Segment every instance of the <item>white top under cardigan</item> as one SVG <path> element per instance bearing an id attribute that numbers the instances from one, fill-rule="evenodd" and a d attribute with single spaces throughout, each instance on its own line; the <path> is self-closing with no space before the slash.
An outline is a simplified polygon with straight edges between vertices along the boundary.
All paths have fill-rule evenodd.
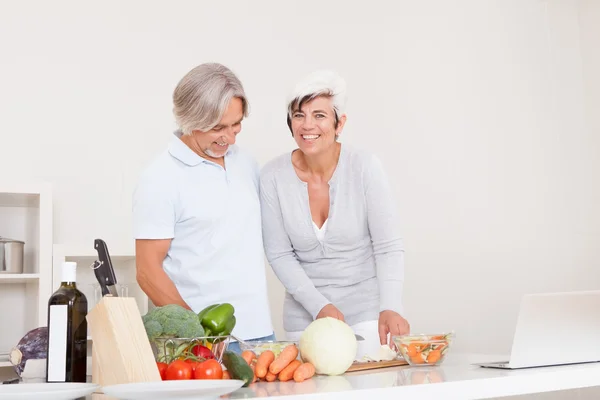
<path id="1" fill-rule="evenodd" d="M 326 229 L 317 232 L 310 213 L 307 184 L 299 179 L 293 167 L 289 152 L 268 162 L 261 171 L 260 185 L 263 234 L 266 256 L 274 271 L 286 289 L 283 314 L 285 331 L 302 331 L 326 304 L 332 303 L 343 313 L 349 325 L 378 319 L 380 311 L 390 309 L 402 314 L 402 300 L 404 265 L 404 251 L 391 190 L 380 161 L 374 156 L 342 144 L 338 165 L 330 181 L 330 208 Z"/>
<path id="2" fill-rule="evenodd" d="M 325 220 L 325 221 L 321 227 L 320 229 L 314 222 L 313 220 L 313 227 L 317 238 L 321 243 L 323 242 L 327 224 L 327 220 Z"/>

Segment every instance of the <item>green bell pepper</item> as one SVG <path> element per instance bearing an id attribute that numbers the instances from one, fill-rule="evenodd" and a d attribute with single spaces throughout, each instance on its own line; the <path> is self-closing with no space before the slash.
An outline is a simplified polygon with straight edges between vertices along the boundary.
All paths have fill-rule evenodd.
<path id="1" fill-rule="evenodd" d="M 230 335 L 234 328 L 236 323 L 236 318 L 234 314 L 227 322 L 223 331 L 216 335 L 219 336 L 226 336 Z"/>
<path id="2" fill-rule="evenodd" d="M 221 304 L 215 304 L 207 307 L 198 314 L 201 324 L 205 330 L 206 336 L 226 336 L 231 334 L 236 323 L 236 319 L 234 314 L 235 310 L 231 304 L 227 303 L 223 303 Z"/>
<path id="3" fill-rule="evenodd" d="M 216 304 L 208 306 L 198 313 L 198 317 L 201 323 L 202 323 L 202 321 L 207 312 L 219 306 L 219 304 Z"/>

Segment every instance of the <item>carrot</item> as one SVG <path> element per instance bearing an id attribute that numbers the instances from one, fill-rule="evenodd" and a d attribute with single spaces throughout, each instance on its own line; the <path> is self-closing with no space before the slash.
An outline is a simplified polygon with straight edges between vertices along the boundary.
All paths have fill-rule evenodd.
<path id="1" fill-rule="evenodd" d="M 421 353 L 418 354 L 412 357 L 410 357 L 410 360 L 415 364 L 423 364 L 425 361 Z"/>
<path id="2" fill-rule="evenodd" d="M 274 374 L 278 374 L 280 372 L 295 359 L 297 358 L 298 354 L 298 349 L 294 343 L 285 347 L 281 352 L 277 358 L 271 363 L 269 367 L 269 371 Z"/>
<path id="3" fill-rule="evenodd" d="M 433 364 L 440 360 L 441 356 L 441 352 L 438 350 L 433 350 L 429 352 L 427 359 L 427 363 Z"/>
<path id="4" fill-rule="evenodd" d="M 223 370 L 223 374 L 222 379 L 231 379 L 230 373 L 226 370 Z"/>
<path id="5" fill-rule="evenodd" d="M 257 377 L 255 371 L 255 364 L 250 364 L 250 367 L 253 372 L 254 373 L 252 382 L 250 383 L 253 383 L 257 381 Z"/>
<path id="6" fill-rule="evenodd" d="M 256 376 L 259 378 L 264 378 L 267 374 L 270 364 L 275 360 L 275 356 L 272 350 L 267 350 L 262 353 L 259 356 L 256 363 Z"/>
<path id="7" fill-rule="evenodd" d="M 295 382 L 303 382 L 303 381 L 311 378 L 315 373 L 315 368 L 312 363 L 307 362 L 302 364 L 294 371 L 293 378 Z"/>
<path id="8" fill-rule="evenodd" d="M 254 359 L 256 359 L 256 356 L 254 352 L 249 350 L 246 350 L 241 353 L 241 357 L 246 361 L 248 365 L 252 365 Z"/>
<path id="9" fill-rule="evenodd" d="M 270 372 L 268 372 L 265 377 L 265 380 L 268 382 L 272 382 L 276 380 L 277 378 L 277 374 L 274 374 Z"/>
<path id="10" fill-rule="evenodd" d="M 279 373 L 278 379 L 282 382 L 288 381 L 292 379 L 293 379 L 293 375 L 296 369 L 301 365 L 301 361 L 294 359 Z"/>

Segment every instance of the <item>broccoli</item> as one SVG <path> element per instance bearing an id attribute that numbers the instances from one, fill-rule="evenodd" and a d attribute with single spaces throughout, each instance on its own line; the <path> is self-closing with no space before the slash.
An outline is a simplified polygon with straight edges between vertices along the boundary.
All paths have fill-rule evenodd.
<path id="1" fill-rule="evenodd" d="M 155 308 L 142 317 L 147 334 L 150 340 L 158 338 L 194 338 L 204 336 L 204 331 L 197 314 L 190 310 L 175 304 L 171 304 Z"/>
<path id="2" fill-rule="evenodd" d="M 170 304 L 164 306 L 155 308 L 147 313 L 142 318 L 146 332 L 152 346 L 156 351 L 156 359 L 162 361 L 167 361 L 179 357 L 184 352 L 188 351 L 193 339 L 205 336 L 204 329 L 196 313 L 181 306 L 174 304 Z"/>

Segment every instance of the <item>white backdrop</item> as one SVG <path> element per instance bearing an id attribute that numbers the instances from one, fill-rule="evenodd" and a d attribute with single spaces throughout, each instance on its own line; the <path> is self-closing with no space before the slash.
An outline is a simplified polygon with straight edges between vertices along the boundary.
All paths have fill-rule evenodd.
<path id="1" fill-rule="evenodd" d="M 600 183 L 600 65 L 597 48 L 600 22 L 600 2 L 567 0 L 350 1 L 106 1 L 95 3 L 76 1 L 14 1 L 0 1 L 0 171 L 10 179 L 50 181 L 55 187 L 55 243 L 90 246 L 94 238 L 101 237 L 112 247 L 131 248 L 131 192 L 141 168 L 165 146 L 174 128 L 171 106 L 171 92 L 184 73 L 201 62 L 216 61 L 226 64 L 241 77 L 251 101 L 251 116 L 245 121 L 237 142 L 251 151 L 261 164 L 294 146 L 285 123 L 285 97 L 297 79 L 318 68 L 334 68 L 349 81 L 348 122 L 342 138 L 347 143 L 373 151 L 383 160 L 397 196 L 407 253 L 405 299 L 407 315 L 415 331 L 456 330 L 456 351 L 508 352 L 520 295 L 530 292 L 599 288 Z M 281 333 L 281 286 L 269 270 L 270 293 L 277 332 Z"/>

